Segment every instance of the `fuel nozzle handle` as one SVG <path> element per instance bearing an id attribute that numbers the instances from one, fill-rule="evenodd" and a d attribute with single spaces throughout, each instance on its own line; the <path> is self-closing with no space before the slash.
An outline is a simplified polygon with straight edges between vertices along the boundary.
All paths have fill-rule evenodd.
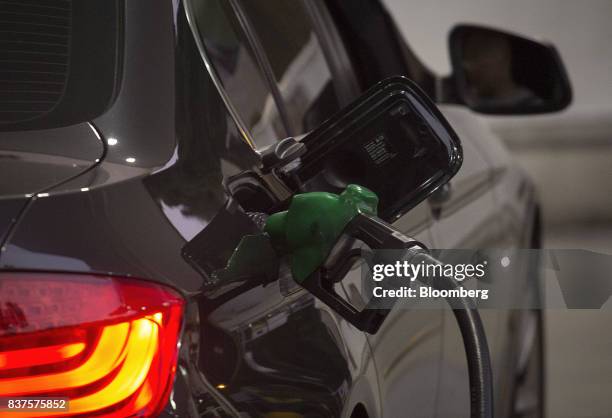
<path id="1" fill-rule="evenodd" d="M 362 257 L 360 250 L 352 249 L 350 243 L 358 239 L 373 250 L 387 249 L 413 251 L 424 248 L 421 244 L 407 237 L 376 216 L 377 196 L 366 188 L 356 185 L 350 185 L 339 195 L 322 192 L 305 193 L 294 196 L 287 211 L 271 215 L 268 219 L 264 230 L 268 233 L 278 253 L 288 257 L 294 280 L 334 310 L 347 321 L 359 329 L 372 334 L 376 333 L 389 313 L 390 309 L 379 309 L 369 305 L 360 311 L 335 292 L 335 284 L 344 278 L 356 259 Z"/>
<path id="2" fill-rule="evenodd" d="M 353 264 L 356 258 L 363 258 L 360 250 L 354 251 L 348 250 L 334 255 L 335 260 L 331 265 L 327 262 L 303 281 L 301 285 L 324 302 L 351 324 L 362 331 L 372 334 L 376 334 L 392 309 L 392 306 L 387 306 L 383 309 L 379 308 L 376 300 L 370 300 L 362 310 L 357 309 L 335 292 L 335 284 L 343 279 Z M 425 251 L 422 244 L 407 237 L 379 218 L 363 214 L 357 214 L 346 227 L 342 237 L 345 240 L 359 240 L 372 250 L 392 250 L 396 256 L 398 250 L 402 250 L 402 259 L 411 260 L 416 255 Z"/>

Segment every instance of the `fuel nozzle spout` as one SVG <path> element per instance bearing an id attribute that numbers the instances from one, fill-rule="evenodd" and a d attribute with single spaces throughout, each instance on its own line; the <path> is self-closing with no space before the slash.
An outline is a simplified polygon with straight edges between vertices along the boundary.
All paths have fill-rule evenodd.
<path id="1" fill-rule="evenodd" d="M 407 237 L 381 219 L 377 217 L 378 196 L 363 186 L 351 184 L 340 195 L 324 192 L 314 192 L 295 195 L 290 204 L 288 210 L 271 215 L 267 220 L 264 230 L 269 236 L 278 254 L 288 258 L 294 280 L 336 311 L 339 315 L 359 329 L 369 333 L 376 333 L 389 312 L 389 309 L 379 309 L 369 306 L 360 311 L 338 295 L 334 289 L 335 284 L 343 279 L 355 259 L 360 257 L 360 252 L 347 245 L 350 241 L 359 240 L 372 250 L 391 249 L 398 250 L 403 249 L 407 250 L 423 248 L 422 244 Z"/>

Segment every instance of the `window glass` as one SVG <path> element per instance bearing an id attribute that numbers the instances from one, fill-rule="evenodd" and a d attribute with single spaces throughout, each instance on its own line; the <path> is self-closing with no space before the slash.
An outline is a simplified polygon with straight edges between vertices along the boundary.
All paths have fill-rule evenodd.
<path id="1" fill-rule="evenodd" d="M 194 12 L 198 30 L 209 57 L 232 103 L 249 129 L 258 148 L 264 147 L 288 136 L 269 88 L 263 76 L 252 51 L 239 26 L 228 3 L 220 0 L 197 0 L 191 2 Z"/>
<path id="2" fill-rule="evenodd" d="M 302 134 L 312 130 L 341 108 L 335 92 L 329 67 L 318 39 L 315 33 L 312 22 L 303 2 L 299 0 L 243 0 L 241 4 L 266 54 L 283 100 L 290 126 L 295 134 Z"/>

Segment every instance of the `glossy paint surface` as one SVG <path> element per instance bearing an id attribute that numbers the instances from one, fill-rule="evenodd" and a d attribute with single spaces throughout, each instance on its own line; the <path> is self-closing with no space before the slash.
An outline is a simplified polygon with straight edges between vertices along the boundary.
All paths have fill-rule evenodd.
<path id="1" fill-rule="evenodd" d="M 328 417 L 349 416 L 358 404 L 366 409 L 370 417 L 432 416 L 467 410 L 468 398 L 463 350 L 449 310 L 394 309 L 379 333 L 370 337 L 358 331 L 294 283 L 286 268 L 277 282 L 229 291 L 208 288 L 202 268 L 183 257 L 184 246 L 198 237 L 230 200 L 225 183 L 230 177 L 253 167 L 257 159 L 240 135 L 204 65 L 181 6 L 167 1 L 153 7 L 146 0 L 125 1 L 124 60 L 121 88 L 113 105 L 89 125 L 62 128 L 69 143 L 50 149 L 24 138 L 44 138 L 33 131 L 1 135 L 0 145 L 18 137 L 22 151 L 0 146 L 3 155 L 20 153 L 15 168 L 19 186 L 7 184 L 6 198 L 0 201 L 0 237 L 4 229 L 0 269 L 86 272 L 131 276 L 171 285 L 186 298 L 187 304 L 177 376 L 172 396 L 163 417 L 229 416 L 271 416 L 275 413 Z M 484 247 L 498 244 L 525 245 L 533 203 L 529 185 L 494 138 L 463 108 L 442 109 L 463 142 L 465 163 L 452 182 L 450 197 L 435 204 L 423 202 L 394 223 L 397 228 L 430 246 L 439 248 Z M 508 319 L 497 313 L 485 319 L 498 370 L 514 340 L 505 331 Z M 358 305 L 362 288 L 359 275 L 351 272 L 338 288 Z M 33 164 L 48 164 L 48 171 L 27 170 Z M 500 392 L 500 405 L 509 394 Z"/>

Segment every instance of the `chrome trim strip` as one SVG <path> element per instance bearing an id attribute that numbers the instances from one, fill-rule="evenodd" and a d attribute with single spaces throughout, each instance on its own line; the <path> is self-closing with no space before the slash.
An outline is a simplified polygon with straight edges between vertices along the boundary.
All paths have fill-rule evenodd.
<path id="1" fill-rule="evenodd" d="M 256 153 L 259 158 L 261 154 L 257 149 L 254 141 L 244 122 L 231 102 L 227 94 L 208 57 L 204 46 L 200 37 L 196 22 L 193 16 L 193 10 L 191 4 L 191 0 L 184 0 L 184 8 L 187 21 L 197 46 L 199 52 L 206 69 L 211 79 L 222 99 L 230 115 L 236 124 L 244 142 Z"/>
<path id="2" fill-rule="evenodd" d="M 296 129 L 290 124 L 290 120 L 286 112 L 281 92 L 279 90 L 277 81 L 268 58 L 252 24 L 242 7 L 236 0 L 227 0 L 234 13 L 234 14 L 242 28 L 243 32 L 251 46 L 257 63 L 261 69 L 262 75 L 269 89 L 287 134 L 291 136 L 296 134 Z"/>

